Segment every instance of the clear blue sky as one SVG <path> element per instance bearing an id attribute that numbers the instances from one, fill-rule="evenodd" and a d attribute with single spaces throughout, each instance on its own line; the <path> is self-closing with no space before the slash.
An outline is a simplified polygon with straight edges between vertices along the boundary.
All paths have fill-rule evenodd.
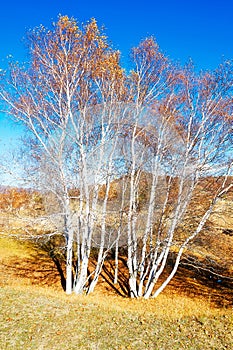
<path id="1" fill-rule="evenodd" d="M 6 67 L 6 57 L 12 54 L 15 60 L 26 61 L 26 49 L 22 40 L 27 30 L 42 24 L 48 27 L 52 21 L 56 21 L 59 14 L 72 16 L 77 19 L 79 23 L 85 22 L 92 17 L 96 18 L 99 25 L 104 25 L 106 33 L 112 43 L 113 47 L 121 51 L 124 65 L 126 65 L 130 48 L 136 45 L 144 38 L 151 35 L 155 37 L 163 52 L 175 61 L 179 61 L 183 64 L 191 57 L 198 69 L 214 69 L 224 59 L 233 59 L 233 0 L 198 0 L 194 1 L 182 0 L 128 0 L 109 1 L 103 0 L 62 0 L 19 0 L 3 0 L 1 4 L 0 27 L 0 69 Z M 9 140 L 15 138 L 14 129 L 8 125 L 1 114 L 0 117 L 0 156 Z"/>
<path id="2" fill-rule="evenodd" d="M 223 55 L 227 58 L 233 58 L 233 0 L 197 0 L 193 1 L 183 0 L 127 0 L 110 1 L 102 0 L 39 0 L 35 1 L 23 0 L 3 0 L 1 5 L 0 28 L 0 57 L 1 63 L 7 55 L 11 54 L 18 60 L 24 59 L 25 47 L 21 41 L 27 30 L 41 24 L 48 26 L 52 21 L 57 19 L 58 14 L 73 16 L 80 22 L 86 21 L 92 17 L 96 18 L 99 24 L 106 26 L 106 32 L 114 47 L 120 50 L 126 60 L 131 47 L 138 44 L 140 40 L 150 35 L 154 35 L 162 50 L 173 59 L 185 62 L 190 56 L 199 69 L 213 69 L 220 63 Z"/>

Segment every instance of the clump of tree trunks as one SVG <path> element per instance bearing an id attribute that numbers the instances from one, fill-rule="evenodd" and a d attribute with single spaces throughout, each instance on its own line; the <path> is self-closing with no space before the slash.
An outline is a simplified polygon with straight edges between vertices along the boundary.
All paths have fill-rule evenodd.
<path id="1" fill-rule="evenodd" d="M 131 297 L 156 297 L 161 293 L 174 276 L 180 263 L 182 255 L 196 237 L 201 234 L 218 200 L 224 198 L 232 187 L 232 111 L 233 103 L 232 96 L 233 74 L 232 63 L 227 61 L 214 71 L 197 74 L 191 62 L 182 68 L 173 63 L 163 54 L 154 38 L 147 38 L 131 51 L 131 69 L 128 74 L 120 65 L 120 53 L 111 48 L 105 35 L 98 27 L 94 19 L 80 27 L 75 19 L 61 15 L 49 30 L 41 26 L 28 33 L 30 60 L 25 67 L 11 62 L 9 70 L 2 75 L 0 95 L 9 115 L 26 130 L 24 152 L 25 179 L 34 187 L 51 198 L 54 205 L 50 213 L 51 219 L 60 223 L 59 234 L 65 238 L 66 272 L 66 293 L 92 293 L 98 281 L 105 260 L 114 250 L 115 262 L 115 283 L 117 283 L 119 249 L 124 246 L 127 252 L 128 284 Z M 171 252 L 174 258 L 169 275 L 160 283 Z M 90 256 L 94 249 L 96 254 L 96 265 L 90 270 Z M 211 191 L 206 195 L 204 181 L 211 177 Z"/>

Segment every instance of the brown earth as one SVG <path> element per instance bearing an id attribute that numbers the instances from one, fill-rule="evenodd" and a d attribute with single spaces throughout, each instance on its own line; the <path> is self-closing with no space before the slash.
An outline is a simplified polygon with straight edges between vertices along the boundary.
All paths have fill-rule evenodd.
<path id="1" fill-rule="evenodd" d="M 2 238 L 0 241 L 0 285 L 26 285 L 45 286 L 61 290 L 65 283 L 63 274 L 64 266 L 60 266 L 57 261 L 51 259 L 46 252 L 24 243 L 14 242 Z M 216 307 L 231 307 L 233 304 L 233 282 L 232 278 L 226 277 L 221 278 L 217 275 L 211 275 L 210 271 L 202 268 L 196 268 L 182 264 L 174 278 L 164 292 L 167 296 L 186 296 L 188 297 L 207 300 L 212 305 Z M 128 296 L 127 281 L 127 271 L 125 258 L 121 256 L 120 264 L 118 284 L 113 285 L 114 273 L 114 261 L 108 260 L 105 264 L 99 282 L 96 288 L 96 293 L 100 292 L 105 295 L 111 295 L 120 296 L 124 298 Z M 169 265 L 163 279 L 168 273 L 170 268 Z"/>

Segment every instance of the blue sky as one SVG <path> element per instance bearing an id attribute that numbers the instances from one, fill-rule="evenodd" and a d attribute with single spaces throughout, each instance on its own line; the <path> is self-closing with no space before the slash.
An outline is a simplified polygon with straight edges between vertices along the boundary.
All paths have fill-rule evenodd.
<path id="1" fill-rule="evenodd" d="M 99 25 L 105 27 L 105 31 L 114 48 L 119 49 L 122 54 L 122 64 L 127 66 L 128 56 L 131 48 L 139 43 L 143 38 L 153 35 L 164 53 L 174 60 L 184 64 L 188 59 L 192 58 L 198 70 L 213 69 L 224 59 L 233 59 L 233 0 L 192 1 L 178 0 L 145 0 L 141 1 L 135 0 L 121 0 L 115 1 L 95 0 L 39 0 L 35 1 L 23 0 L 19 1 L 13 0 L 3 0 L 1 4 L 0 27 L 0 69 L 6 67 L 7 56 L 12 55 L 15 60 L 22 61 L 27 60 L 26 51 L 23 38 L 28 30 L 42 24 L 48 27 L 52 21 L 56 21 L 59 14 L 72 16 L 77 19 L 79 23 L 85 22 L 92 17 L 96 18 Z M 15 128 L 11 127 L 0 113 L 0 156 L 9 141 L 16 139 Z"/>
<path id="2" fill-rule="evenodd" d="M 120 50 L 126 63 L 129 51 L 132 46 L 137 45 L 140 40 L 150 35 L 154 35 L 162 50 L 173 59 L 185 63 L 190 56 L 199 69 L 213 69 L 219 64 L 223 56 L 227 58 L 233 58 L 233 0 L 211 1 L 199 0 L 195 1 L 175 0 L 145 0 L 141 1 L 135 0 L 120 0 L 116 1 L 96 0 L 62 0 L 40 0 L 36 1 L 22 0 L 4 0 L 1 5 L 0 36 L 0 64 L 4 65 L 5 57 L 11 53 L 17 60 L 25 60 L 25 49 L 22 39 L 27 30 L 41 24 L 49 26 L 52 21 L 57 19 L 58 13 L 75 17 L 80 22 L 84 22 L 92 17 L 96 18 L 99 24 L 105 26 L 106 32 L 114 47 Z"/>

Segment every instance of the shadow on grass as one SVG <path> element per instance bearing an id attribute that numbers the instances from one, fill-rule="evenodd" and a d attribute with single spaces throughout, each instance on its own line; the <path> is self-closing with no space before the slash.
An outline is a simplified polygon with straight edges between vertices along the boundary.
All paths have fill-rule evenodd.
<path id="1" fill-rule="evenodd" d="M 130 291 L 128 283 L 128 278 L 127 263 L 126 258 L 122 257 L 119 257 L 119 268 L 118 272 L 117 281 L 118 282 L 114 283 L 115 273 L 115 268 L 114 261 L 112 260 L 108 260 L 105 262 L 101 276 L 105 282 L 109 285 L 109 287 L 119 295 L 123 297 L 129 297 L 130 295 Z"/>
<path id="2" fill-rule="evenodd" d="M 27 258 L 10 258 L 10 261 L 4 260 L 2 263 L 1 279 L 11 281 L 15 281 L 15 277 L 19 279 L 23 279 L 34 285 L 61 286 L 65 291 L 65 277 L 63 271 L 63 267 L 61 261 L 55 257 L 49 257 L 46 252 L 34 250 Z"/>
<path id="3" fill-rule="evenodd" d="M 210 305 L 217 307 L 231 307 L 233 304 L 233 279 L 220 277 L 221 270 L 218 274 L 211 275 L 210 271 L 192 266 L 181 265 L 178 270 L 175 276 L 165 290 L 165 293 L 174 295 L 177 294 L 187 296 L 194 298 L 204 299 L 209 301 Z M 35 285 L 43 285 L 61 287 L 65 290 L 65 263 L 62 259 L 45 251 L 34 249 L 30 255 L 26 258 L 10 258 L 9 261 L 3 261 L 1 268 L 1 280 L 4 281 L 4 276 L 10 283 L 14 283 L 15 277 L 24 279 Z M 106 260 L 97 286 L 104 294 L 113 293 L 125 297 L 129 297 L 127 262 L 125 256 L 119 257 L 119 264 L 118 279 L 116 284 L 114 284 L 114 277 L 115 265 L 114 260 L 110 259 Z M 171 264 L 170 264 L 159 281 L 162 282 L 168 275 L 171 269 Z"/>
<path id="4" fill-rule="evenodd" d="M 195 267 L 189 267 L 181 265 L 178 270 L 174 278 L 170 283 L 168 287 L 174 290 L 180 294 L 189 296 L 193 298 L 198 298 L 208 300 L 211 305 L 218 307 L 233 307 L 233 281 L 232 277 L 220 277 L 224 274 L 211 274 L 209 271 Z M 227 270 L 224 275 L 227 276 Z"/>
<path id="5" fill-rule="evenodd" d="M 193 298 L 206 299 L 212 306 L 219 307 L 233 307 L 233 277 L 226 277 L 229 275 L 229 271 L 220 270 L 222 271 L 215 270 L 215 274 L 211 274 L 208 265 L 206 268 L 198 266 L 188 266 L 183 264 L 179 267 L 175 276 L 165 290 L 166 293 L 174 295 L 177 294 L 187 296 Z M 104 265 L 103 270 L 101 275 L 104 282 L 108 285 L 110 290 L 114 290 L 119 295 L 125 297 L 129 297 L 127 262 L 125 257 L 121 257 L 119 263 L 119 268 L 118 283 L 114 284 L 114 260 L 108 260 Z M 159 285 L 167 278 L 172 268 L 171 260 L 158 282 Z"/>

